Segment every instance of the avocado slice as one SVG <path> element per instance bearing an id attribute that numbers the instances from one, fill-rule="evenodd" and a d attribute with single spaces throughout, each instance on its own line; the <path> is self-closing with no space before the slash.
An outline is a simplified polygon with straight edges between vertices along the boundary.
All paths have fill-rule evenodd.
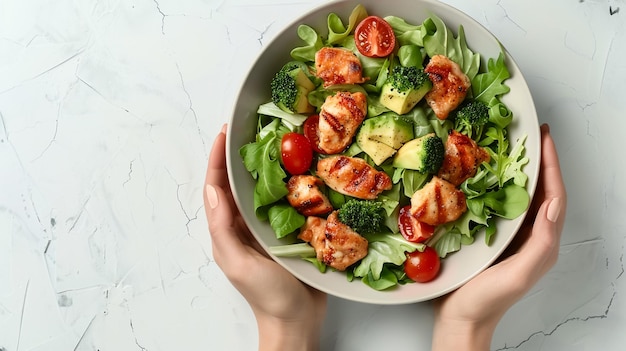
<path id="1" fill-rule="evenodd" d="M 394 158 L 392 165 L 397 168 L 402 168 L 416 170 L 422 173 L 436 173 L 444 160 L 445 147 L 442 140 L 434 133 L 429 133 L 406 143 L 400 148 Z"/>
<path id="2" fill-rule="evenodd" d="M 387 159 L 395 154 L 397 150 L 406 142 L 413 139 L 414 135 L 412 122 L 398 116 L 392 115 L 383 115 L 366 119 L 363 123 L 357 135 L 356 141 L 359 147 L 372 158 L 376 165 L 380 165 Z"/>
<path id="3" fill-rule="evenodd" d="M 412 88 L 402 91 L 395 87 L 394 87 L 392 83 L 388 81 L 384 83 L 381 89 L 380 100 L 381 104 L 391 110 L 401 115 L 409 112 L 428 92 L 432 87 L 432 82 L 426 78 L 419 87 Z"/>

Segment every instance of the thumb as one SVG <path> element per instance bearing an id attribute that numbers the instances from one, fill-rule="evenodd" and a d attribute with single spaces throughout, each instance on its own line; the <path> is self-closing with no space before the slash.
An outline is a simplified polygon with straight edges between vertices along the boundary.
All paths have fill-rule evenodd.
<path id="1" fill-rule="evenodd" d="M 227 264 L 229 263 L 222 260 L 230 261 L 237 260 L 247 256 L 247 252 L 244 244 L 236 231 L 234 224 L 234 217 L 233 210 L 230 206 L 227 196 L 223 189 L 219 187 L 208 184 L 205 187 L 205 206 L 210 234 L 211 236 L 213 251 L 213 255 L 218 265 Z"/>

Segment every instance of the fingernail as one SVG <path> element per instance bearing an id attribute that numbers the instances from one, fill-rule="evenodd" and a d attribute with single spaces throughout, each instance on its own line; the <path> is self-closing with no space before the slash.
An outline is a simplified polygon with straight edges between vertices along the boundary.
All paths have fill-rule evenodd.
<path id="1" fill-rule="evenodd" d="M 552 199 L 549 205 L 548 204 L 547 215 L 548 220 L 552 222 L 556 222 L 557 221 L 561 211 L 561 209 L 562 203 L 561 198 L 556 198 Z"/>
<path id="2" fill-rule="evenodd" d="M 206 186 L 205 190 L 208 202 L 211 209 L 215 209 L 218 205 L 218 196 L 215 188 L 211 185 L 206 185 Z"/>
<path id="3" fill-rule="evenodd" d="M 223 124 L 222 128 L 221 129 L 220 133 L 226 134 L 227 126 L 227 124 Z"/>

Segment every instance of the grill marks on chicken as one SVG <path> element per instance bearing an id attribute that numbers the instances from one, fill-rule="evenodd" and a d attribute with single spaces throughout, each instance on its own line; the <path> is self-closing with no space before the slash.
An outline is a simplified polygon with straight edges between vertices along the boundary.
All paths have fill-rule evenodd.
<path id="1" fill-rule="evenodd" d="M 442 165 L 438 172 L 438 176 L 443 179 L 448 181 L 457 187 L 466 180 L 474 176 L 478 168 L 482 163 L 490 161 L 490 155 L 485 149 L 477 145 L 475 141 L 467 136 L 454 130 L 452 130 L 448 136 L 445 146 L 445 151 L 444 160 Z"/>
<path id="2" fill-rule="evenodd" d="M 353 157 L 341 156 L 332 156 L 318 160 L 317 168 L 317 175 L 332 189 L 343 194 L 361 199 L 374 200 L 382 191 L 391 189 L 392 185 L 391 179 L 386 173 L 377 170 L 362 159 Z"/>
<path id="3" fill-rule="evenodd" d="M 438 118 L 442 120 L 446 119 L 451 111 L 453 111 L 465 98 L 468 90 L 471 84 L 470 79 L 463 72 L 458 64 L 443 55 L 435 55 L 430 60 L 424 70 L 429 76 L 433 84 L 432 88 L 425 96 L 426 101 L 433 110 Z"/>
<path id="4" fill-rule="evenodd" d="M 305 216 L 322 215 L 326 214 L 332 211 L 333 207 L 328 199 L 320 189 L 323 185 L 323 182 L 317 177 L 310 175 L 297 175 L 292 177 L 288 180 L 287 185 L 288 193 L 286 197 L 291 206 L 295 208 L 300 213 Z"/>
<path id="5" fill-rule="evenodd" d="M 466 211 L 466 199 L 464 193 L 449 182 L 438 177 L 434 176 L 426 185 L 419 190 L 415 192 L 411 198 L 411 206 L 410 211 L 413 216 L 420 221 L 435 226 L 456 220 Z"/>
<path id="6" fill-rule="evenodd" d="M 346 149 L 352 142 L 353 138 L 366 115 L 367 111 L 367 99 L 366 95 L 360 92 L 353 93 L 347 92 L 338 92 L 337 94 L 327 97 L 321 108 L 319 115 L 318 129 L 319 141 L 318 147 L 327 154 L 334 154 L 339 153 Z"/>
<path id="7" fill-rule="evenodd" d="M 310 243 L 316 252 L 317 259 L 325 264 L 338 270 L 343 271 L 366 256 L 368 251 L 368 241 L 359 234 L 354 231 L 348 226 L 339 221 L 337 211 L 333 211 L 326 220 L 318 217 L 308 217 L 298 237 L 302 240 Z"/>
<path id="8" fill-rule="evenodd" d="M 323 80 L 324 87 L 340 84 L 361 84 L 369 79 L 362 76 L 362 66 L 358 57 L 352 52 L 347 49 L 324 47 L 315 53 L 315 61 L 316 75 Z"/>

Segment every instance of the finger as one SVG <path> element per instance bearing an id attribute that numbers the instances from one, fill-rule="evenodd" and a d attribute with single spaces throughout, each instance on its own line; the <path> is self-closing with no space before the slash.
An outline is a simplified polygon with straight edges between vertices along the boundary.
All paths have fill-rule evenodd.
<path id="1" fill-rule="evenodd" d="M 207 209 L 207 218 L 212 241 L 213 253 L 214 258 L 220 267 L 228 266 L 228 262 L 238 261 L 248 256 L 245 245 L 238 234 L 233 213 L 233 209 L 228 205 L 227 196 L 222 188 L 207 184 L 205 188 L 205 206 Z"/>
<path id="2" fill-rule="evenodd" d="M 550 135 L 548 125 L 543 125 L 541 129 L 542 133 L 542 154 L 540 179 L 535 201 L 539 206 L 533 222 L 529 223 L 532 227 L 529 237 L 519 252 L 517 265 L 529 275 L 542 275 L 553 265 L 558 254 L 562 225 L 564 221 L 566 201 L 566 195 L 555 145 Z"/>
<path id="3" fill-rule="evenodd" d="M 228 181 L 226 169 L 226 154 L 225 150 L 226 146 L 226 135 L 225 133 L 226 125 L 224 125 L 214 141 L 212 149 L 210 153 L 205 182 L 205 184 L 209 184 L 220 187 L 226 188 L 228 185 Z"/>
<path id="4" fill-rule="evenodd" d="M 538 212 L 533 226 L 530 235 L 517 255 L 515 260 L 515 264 L 518 268 L 518 274 L 522 275 L 535 280 L 542 276 L 553 265 L 558 254 L 558 250 L 560 241 L 560 232 L 556 222 L 552 216 L 556 216 L 558 220 L 558 213 L 562 206 L 560 197 L 544 201 Z"/>
<path id="5" fill-rule="evenodd" d="M 542 192 L 546 199 L 553 198 L 560 198 L 565 200 L 566 192 L 564 187 L 560 165 L 555 144 L 550 134 L 548 125 L 544 124 L 541 129 L 542 133 L 542 152 L 541 167 L 540 182 L 542 186 Z"/>

